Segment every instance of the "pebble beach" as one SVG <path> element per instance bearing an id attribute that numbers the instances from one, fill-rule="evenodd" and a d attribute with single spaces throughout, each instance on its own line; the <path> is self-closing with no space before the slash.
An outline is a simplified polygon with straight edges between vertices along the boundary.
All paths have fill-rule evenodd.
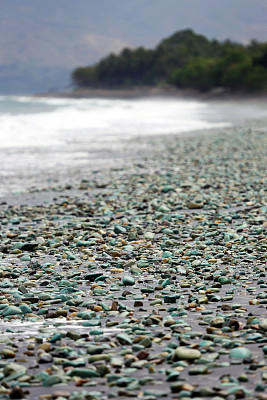
<path id="1" fill-rule="evenodd" d="M 1 237 L 0 254 L 0 399 L 95 400 L 118 399 L 187 399 L 204 400 L 267 399 L 267 325 L 266 236 L 267 228 L 266 211 L 267 119 L 239 124 L 233 127 L 180 135 L 149 137 L 145 157 L 110 170 L 89 172 L 75 182 L 2 198 L 0 208 Z"/>

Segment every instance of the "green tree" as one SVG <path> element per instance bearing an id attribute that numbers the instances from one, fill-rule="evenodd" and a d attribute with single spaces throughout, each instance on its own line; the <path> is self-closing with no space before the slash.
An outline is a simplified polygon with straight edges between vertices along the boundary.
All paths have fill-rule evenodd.
<path id="1" fill-rule="evenodd" d="M 94 67 L 78 67 L 80 68 L 75 69 L 72 74 L 72 79 L 74 83 L 78 86 L 85 86 L 83 87 L 90 86 L 94 86 L 96 83 L 97 79 L 97 75 L 96 68 Z"/>
<path id="2" fill-rule="evenodd" d="M 73 71 L 72 77 L 73 81 L 77 86 L 114 88 L 121 87 L 129 87 L 142 85 L 158 85 L 166 82 L 182 88 L 193 88 L 204 91 L 217 87 L 224 87 L 233 90 L 257 90 L 266 89 L 267 85 L 267 43 L 260 43 L 254 40 L 247 46 L 227 40 L 223 42 L 208 39 L 201 35 L 195 34 L 190 28 L 175 33 L 162 41 L 153 51 L 140 47 L 133 49 L 125 48 L 117 55 L 111 54 L 101 60 L 95 66 L 80 67 Z"/>
<path id="3" fill-rule="evenodd" d="M 250 56 L 244 48 L 234 48 L 232 49 L 227 49 L 222 58 L 218 62 L 216 67 L 217 69 L 217 73 L 219 76 L 219 85 L 225 87 L 232 89 L 242 89 L 244 86 L 246 76 L 249 70 L 252 66 L 252 60 Z"/>
<path id="4" fill-rule="evenodd" d="M 215 60 L 208 58 L 197 58 L 188 63 L 188 65 L 184 68 L 177 69 L 173 71 L 169 78 L 169 83 L 179 87 L 185 88 L 189 87 L 203 91 L 209 90 L 216 85 L 216 77 Z"/>

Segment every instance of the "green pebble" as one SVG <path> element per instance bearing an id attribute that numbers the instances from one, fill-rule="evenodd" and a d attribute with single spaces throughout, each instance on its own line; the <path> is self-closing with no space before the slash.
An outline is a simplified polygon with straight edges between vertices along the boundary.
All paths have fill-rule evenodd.
<path id="1" fill-rule="evenodd" d="M 155 234 L 152 232 L 150 232 L 148 231 L 144 233 L 144 237 L 149 240 L 152 240 L 154 238 Z"/>
<path id="2" fill-rule="evenodd" d="M 128 345 L 131 345 L 132 343 L 132 341 L 128 334 L 124 333 L 123 333 L 116 335 L 116 338 L 121 344 L 126 345 L 124 344 Z"/>
<path id="3" fill-rule="evenodd" d="M 74 360 L 70 361 L 72 360 L 63 361 L 62 365 L 63 365 L 64 369 L 66 367 L 83 367 L 87 364 L 86 363 L 84 359 L 75 359 L 77 360 Z"/>
<path id="4" fill-rule="evenodd" d="M 97 354 L 101 354 L 106 348 L 105 346 L 89 345 L 87 348 L 87 353 L 91 355 Z"/>
<path id="5" fill-rule="evenodd" d="M 122 234 L 127 232 L 126 228 L 120 225 L 115 225 L 114 229 L 114 233 L 118 234 Z"/>
<path id="6" fill-rule="evenodd" d="M 23 314 L 30 313 L 32 313 L 32 309 L 28 306 L 23 304 L 24 305 L 20 305 L 19 307 Z"/>
<path id="7" fill-rule="evenodd" d="M 2 315 L 5 316 L 9 316 L 22 314 L 22 310 L 18 307 L 14 306 L 9 306 L 5 309 L 4 310 Z"/>
<path id="8" fill-rule="evenodd" d="M 60 333 L 56 333 L 58 334 L 53 335 L 49 341 L 50 343 L 54 343 L 60 340 L 61 340 L 62 336 Z"/>
<path id="9" fill-rule="evenodd" d="M 170 285 L 171 281 L 169 279 L 165 279 L 161 284 L 162 287 L 164 288 L 169 285 Z"/>
<path id="10" fill-rule="evenodd" d="M 177 296 L 175 295 L 165 295 L 163 298 L 165 303 L 176 303 L 177 299 Z"/>
<path id="11" fill-rule="evenodd" d="M 191 349 L 184 346 L 177 347 L 174 353 L 174 359 L 177 360 L 185 360 L 192 361 L 200 358 L 201 357 L 201 353 L 199 350 L 195 349 Z"/>
<path id="12" fill-rule="evenodd" d="M 75 368 L 71 370 L 66 374 L 72 377 L 76 376 L 82 378 L 94 378 L 99 376 L 98 372 L 92 369 L 86 368 Z"/>
<path id="13" fill-rule="evenodd" d="M 133 286 L 135 284 L 135 280 L 130 276 L 125 276 L 122 278 L 122 282 L 124 286 Z"/>
<path id="14" fill-rule="evenodd" d="M 154 389 L 150 388 L 152 389 L 146 390 L 144 392 L 144 397 L 145 395 L 147 399 L 150 396 L 152 396 L 152 398 L 167 397 L 168 395 L 169 394 L 165 391 L 163 391 L 158 389 Z"/>
<path id="15" fill-rule="evenodd" d="M 19 259 L 22 261 L 31 261 L 31 257 L 28 255 L 24 255 Z"/>
<path id="16" fill-rule="evenodd" d="M 62 377 L 58 375 L 52 375 L 48 377 L 43 381 L 43 385 L 46 386 L 52 386 L 58 384 L 65 382 L 64 381 L 63 377 Z"/>
<path id="17" fill-rule="evenodd" d="M 90 335 L 94 336 L 103 335 L 104 331 L 101 329 L 93 329 L 89 332 L 90 334 Z"/>
<path id="18" fill-rule="evenodd" d="M 140 341 L 139 344 L 140 345 L 146 347 L 144 348 L 151 347 L 152 343 L 151 339 L 148 337 L 146 337 Z"/>
<path id="19" fill-rule="evenodd" d="M 75 254 L 74 256 L 71 252 L 67 252 L 66 255 L 67 260 L 76 260 Z"/>
<path id="20" fill-rule="evenodd" d="M 239 347 L 232 349 L 229 353 L 229 357 L 231 358 L 244 359 L 250 357 L 252 354 L 252 352 L 248 349 L 244 347 Z"/>
<path id="21" fill-rule="evenodd" d="M 88 362 L 91 363 L 98 361 L 102 361 L 109 362 L 111 358 L 109 354 L 97 354 L 95 355 L 91 355 L 93 356 L 89 357 Z"/>

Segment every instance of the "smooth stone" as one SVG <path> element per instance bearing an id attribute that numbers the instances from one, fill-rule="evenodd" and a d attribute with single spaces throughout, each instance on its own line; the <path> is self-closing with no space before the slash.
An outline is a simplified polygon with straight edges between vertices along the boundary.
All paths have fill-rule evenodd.
<path id="1" fill-rule="evenodd" d="M 259 325 L 261 329 L 265 331 L 266 333 L 267 329 L 267 319 L 263 319 L 260 321 L 260 325 Z"/>
<path id="2" fill-rule="evenodd" d="M 49 363 L 53 361 L 53 358 L 51 354 L 43 352 L 43 353 L 40 354 L 37 360 L 37 362 L 41 364 L 42 363 Z"/>
<path id="3" fill-rule="evenodd" d="M 85 312 L 81 312 L 76 315 L 83 320 L 90 320 L 96 315 L 91 311 L 83 311 Z"/>
<path id="4" fill-rule="evenodd" d="M 140 341 L 139 344 L 140 345 L 145 347 L 146 348 L 151 347 L 152 343 L 151 339 L 148 337 L 146 337 Z"/>
<path id="5" fill-rule="evenodd" d="M 177 360 L 184 360 L 193 361 L 200 358 L 201 357 L 201 353 L 200 351 L 196 349 L 192 349 L 182 346 L 177 348 L 176 349 L 174 353 L 174 359 Z"/>
<path id="6" fill-rule="evenodd" d="M 165 279 L 161 284 L 162 287 L 164 288 L 172 283 L 171 282 L 169 279 Z"/>
<path id="7" fill-rule="evenodd" d="M 127 245 L 123 247 L 123 250 L 129 252 L 133 252 L 134 251 L 134 247 L 131 245 Z"/>
<path id="8" fill-rule="evenodd" d="M 175 319 L 170 318 L 166 319 L 163 323 L 164 327 L 172 327 L 174 325 L 179 325 L 179 320 L 177 321 L 173 320 Z M 170 315 L 174 315 L 177 313 L 173 313 Z"/>
<path id="9" fill-rule="evenodd" d="M 221 328 L 222 328 L 225 322 L 225 319 L 222 317 L 217 317 L 215 318 L 210 321 L 210 325 L 214 327 Z"/>
<path id="10" fill-rule="evenodd" d="M 70 361 L 72 360 L 63 361 L 63 366 L 64 368 L 67 367 L 71 366 L 76 368 L 81 367 L 85 367 L 86 363 L 84 359 L 79 358 L 79 359 L 74 360 Z"/>
<path id="11" fill-rule="evenodd" d="M 239 347 L 232 349 L 229 353 L 229 357 L 231 358 L 244 359 L 250 357 L 252 354 L 252 352 L 248 349 L 244 347 Z"/>
<path id="12" fill-rule="evenodd" d="M 58 375 L 52 375 L 48 377 L 43 381 L 43 385 L 46 386 L 52 386 L 58 384 L 65 382 L 64 381 L 63 377 Z"/>
<path id="13" fill-rule="evenodd" d="M 52 339 L 49 339 L 50 344 L 51 343 L 54 343 L 60 340 L 61 340 L 62 336 L 60 333 L 57 333 L 50 338 Z"/>
<path id="14" fill-rule="evenodd" d="M 36 249 L 38 247 L 39 243 L 37 242 L 29 242 L 27 243 L 23 243 L 21 247 L 20 246 L 20 250 L 25 251 L 32 251 Z"/>
<path id="15" fill-rule="evenodd" d="M 124 227 L 120 225 L 116 225 L 114 228 L 114 233 L 118 234 L 122 234 L 127 232 L 126 228 L 124 228 Z"/>
<path id="16" fill-rule="evenodd" d="M 121 368 L 123 365 L 123 359 L 118 357 L 112 357 L 111 362 L 110 360 L 110 365 L 115 368 Z"/>
<path id="17" fill-rule="evenodd" d="M 134 277 L 133 279 L 131 276 L 124 276 L 122 280 L 123 285 L 126 286 L 133 286 L 135 283 Z"/>
<path id="18" fill-rule="evenodd" d="M 14 358 L 16 357 L 16 353 L 10 349 L 3 349 L 0 354 L 1 354 L 1 357 L 5 358 L 3 359 L 10 358 Z"/>
<path id="19" fill-rule="evenodd" d="M 135 266 L 131 267 L 130 272 L 135 275 L 140 275 L 142 274 L 142 270 L 138 267 Z"/>
<path id="20" fill-rule="evenodd" d="M 91 363 L 99 361 L 102 361 L 109 362 L 111 358 L 109 354 L 97 354 L 95 355 L 91 355 L 93 356 L 89 357 L 88 362 Z"/>
<path id="21" fill-rule="evenodd" d="M 157 389 L 151 389 L 153 388 L 149 389 L 148 391 L 148 389 L 144 391 L 144 397 L 145 395 L 147 399 L 150 395 L 151 396 L 155 398 L 163 397 L 167 397 L 168 395 L 169 394 L 165 391 L 164 391 Z"/>
<path id="22" fill-rule="evenodd" d="M 166 295 L 162 298 L 164 298 L 164 302 L 167 303 L 176 303 L 177 301 L 177 296 L 175 295 Z"/>
<path id="23" fill-rule="evenodd" d="M 124 333 L 123 333 L 116 335 L 116 338 L 119 342 L 120 343 L 124 345 L 126 344 L 127 345 L 131 345 L 132 343 L 132 341 L 128 334 Z"/>
<path id="24" fill-rule="evenodd" d="M 193 201 L 190 201 L 188 204 L 188 208 L 191 209 L 199 209 L 203 208 L 203 204 L 202 203 L 198 203 Z"/>
<path id="25" fill-rule="evenodd" d="M 28 255 L 24 255 L 19 259 L 22 261 L 31 261 L 31 257 Z"/>
<path id="26" fill-rule="evenodd" d="M 72 253 L 71 252 L 67 252 L 66 255 L 67 260 L 76 260 L 76 256 Z"/>
<path id="27" fill-rule="evenodd" d="M 27 305 L 25 304 L 20 305 L 19 307 L 23 314 L 32 313 L 32 309 Z"/>
<path id="28" fill-rule="evenodd" d="M 168 382 L 174 382 L 179 380 L 180 372 L 176 371 L 172 371 L 174 372 L 171 372 L 168 376 L 166 380 Z"/>
<path id="29" fill-rule="evenodd" d="M 24 398 L 24 392 L 22 388 L 22 387 L 17 386 L 13 386 L 9 394 L 9 398 L 12 399 L 20 399 Z"/>
<path id="30" fill-rule="evenodd" d="M 90 331 L 90 335 L 94 336 L 103 335 L 103 331 L 104 332 L 102 329 L 93 329 Z"/>
<path id="31" fill-rule="evenodd" d="M 22 312 L 20 308 L 15 306 L 8 306 L 3 312 L 3 316 L 7 316 L 18 315 L 22 314 Z"/>
<path id="32" fill-rule="evenodd" d="M 87 348 L 87 353 L 91 355 L 100 354 L 107 348 L 105 346 L 89 345 Z"/>
<path id="33" fill-rule="evenodd" d="M 70 393 L 67 391 L 61 390 L 57 390 L 52 393 L 52 397 L 55 399 L 59 398 L 63 399 L 61 398 L 66 398 L 66 399 L 70 397 Z"/>
<path id="34" fill-rule="evenodd" d="M 144 237 L 149 240 L 152 240 L 154 238 L 155 234 L 152 232 L 148 231 L 144 233 Z"/>
<path id="35" fill-rule="evenodd" d="M 75 376 L 82 378 L 94 378 L 99 376 L 99 375 L 96 370 L 85 368 L 75 368 L 71 370 L 70 370 L 68 374 L 68 375 L 72 377 Z"/>
<path id="36" fill-rule="evenodd" d="M 194 375 L 207 374 L 208 372 L 208 367 L 206 366 L 200 366 L 189 370 L 188 373 L 190 375 Z"/>

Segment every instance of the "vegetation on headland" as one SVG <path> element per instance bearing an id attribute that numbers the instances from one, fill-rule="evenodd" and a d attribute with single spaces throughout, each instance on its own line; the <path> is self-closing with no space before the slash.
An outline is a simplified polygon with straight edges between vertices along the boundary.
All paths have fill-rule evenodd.
<path id="1" fill-rule="evenodd" d="M 101 60 L 95 65 L 76 68 L 72 74 L 72 81 L 79 87 L 116 89 L 114 88 L 128 88 L 140 86 L 159 86 L 165 84 L 170 84 L 179 88 L 190 88 L 202 91 L 208 91 L 215 88 L 223 88 L 231 90 L 257 91 L 267 89 L 267 43 L 258 42 L 254 40 L 245 45 L 228 40 L 221 42 L 214 39 L 210 40 L 203 36 L 196 34 L 191 30 L 187 29 L 176 33 L 160 42 L 158 46 L 153 50 L 140 47 L 135 49 L 125 48 L 117 55 L 111 54 Z"/>

